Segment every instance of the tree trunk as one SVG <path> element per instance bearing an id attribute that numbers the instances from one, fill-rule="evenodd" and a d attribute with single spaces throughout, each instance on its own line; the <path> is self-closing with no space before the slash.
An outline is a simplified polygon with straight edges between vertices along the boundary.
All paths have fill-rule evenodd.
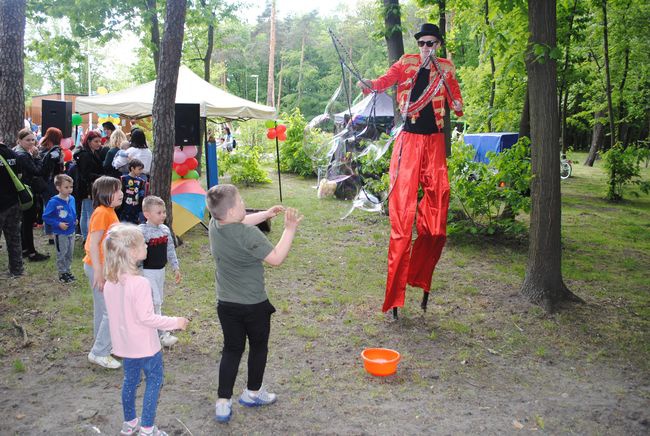
<path id="1" fill-rule="evenodd" d="M 204 80 L 210 83 L 210 76 L 211 62 L 212 54 L 214 46 L 214 28 L 215 14 L 213 9 L 210 15 L 212 20 L 208 23 L 207 42 L 207 47 L 205 55 L 203 59 L 204 65 Z M 201 4 L 204 9 L 206 8 L 206 4 L 205 0 L 201 0 Z"/>
<path id="2" fill-rule="evenodd" d="M 278 113 L 280 113 L 281 103 L 282 83 L 283 62 L 283 60 L 281 57 L 280 71 L 279 69 L 278 80 L 278 92 L 276 109 Z"/>
<path id="3" fill-rule="evenodd" d="M 607 2 L 607 0 L 602 0 L 603 22 L 603 32 L 604 54 L 604 65 L 606 76 L 606 93 L 608 106 L 610 134 L 610 147 L 614 146 L 616 142 L 616 133 L 614 125 L 614 116 L 612 100 L 612 94 L 609 57 L 608 38 Z"/>
<path id="4" fill-rule="evenodd" d="M 492 123 L 491 121 L 494 104 L 495 96 L 495 86 L 496 88 L 495 73 L 496 72 L 495 65 L 494 56 L 490 55 L 489 57 L 491 69 L 490 84 L 490 93 L 488 105 L 488 116 L 487 123 L 488 131 L 491 132 L 492 130 Z M 490 24 L 488 16 L 489 16 L 489 0 L 485 0 L 485 8 L 484 18 L 486 27 L 486 31 Z"/>
<path id="5" fill-rule="evenodd" d="M 519 125 L 519 138 L 527 137 L 529 138 L 531 137 L 530 114 L 530 110 L 529 87 L 527 82 L 526 90 L 522 112 Z"/>
<path id="6" fill-rule="evenodd" d="M 296 106 L 300 106 L 301 99 L 302 95 L 302 86 L 303 70 L 305 50 L 305 46 L 306 34 L 303 34 L 301 46 L 301 53 L 299 69 L 299 73 L 297 87 L 298 98 L 297 99 Z"/>
<path id="7" fill-rule="evenodd" d="M 404 53 L 404 48 L 402 35 L 401 16 L 399 0 L 383 0 L 384 7 L 385 39 L 387 44 L 389 65 L 394 64 Z"/>
<path id="8" fill-rule="evenodd" d="M 541 60 L 534 60 L 533 45 L 541 45 L 552 48 L 556 46 L 556 0 L 544 1 L 528 0 L 530 37 L 526 63 L 528 75 L 530 108 L 532 168 L 530 234 L 527 268 L 521 292 L 532 303 L 541 305 L 547 312 L 553 312 L 561 301 L 577 299 L 564 284 L 561 271 L 561 215 L 559 143 L 559 131 L 557 93 L 557 79 L 556 62 L 547 52 Z"/>
<path id="9" fill-rule="evenodd" d="M 26 0 L 0 0 L 0 102 L 0 141 L 11 148 L 15 144 L 18 133 L 23 127 L 24 111 L 24 39 L 26 20 L 25 16 Z"/>
<path id="10" fill-rule="evenodd" d="M 624 68 L 622 77 L 621 82 L 619 86 L 619 103 L 618 107 L 617 116 L 619 124 L 619 132 L 618 137 L 621 142 L 625 145 L 627 145 L 627 137 L 628 123 L 624 121 L 625 115 L 625 104 L 623 96 L 626 80 L 629 69 L 629 60 L 630 50 L 629 46 L 626 46 L 624 51 L 625 53 L 625 57 Z"/>
<path id="11" fill-rule="evenodd" d="M 158 74 L 159 69 L 160 55 L 160 40 L 159 25 L 157 13 L 157 9 L 156 0 L 146 0 L 146 8 L 149 20 L 150 26 L 150 38 L 151 47 L 156 74 Z"/>
<path id="12" fill-rule="evenodd" d="M 451 122 L 450 113 L 451 111 L 445 98 L 445 113 L 443 119 L 445 128 L 443 130 L 445 141 L 445 149 L 447 158 L 451 156 Z M 438 0 L 439 12 L 439 28 L 444 41 L 446 41 L 447 26 L 446 7 L 446 0 Z M 440 52 L 436 54 L 440 57 L 447 57 L 446 46 L 445 44 L 440 48 Z"/>
<path id="13" fill-rule="evenodd" d="M 160 66 L 156 80 L 153 107 L 153 136 L 155 149 L 151 173 L 151 193 L 160 197 L 164 200 L 167 207 L 167 223 L 171 229 L 173 221 L 171 199 L 171 178 L 175 131 L 175 101 L 183 38 L 186 7 L 186 0 L 167 1 L 165 25 L 160 55 Z"/>
<path id="14" fill-rule="evenodd" d="M 275 27 L 276 23 L 276 1 L 272 0 L 272 4 L 270 20 L 269 54 L 269 60 L 267 84 L 267 95 L 266 104 L 273 107 L 275 98 L 274 85 L 274 64 L 276 40 L 276 31 Z"/>
<path id="15" fill-rule="evenodd" d="M 601 121 L 605 114 L 603 110 L 598 110 L 595 114 L 595 120 L 594 125 L 592 131 L 592 139 L 590 149 L 586 160 L 584 163 L 584 165 L 592 167 L 597 157 L 599 152 L 602 148 L 604 140 L 604 126 Z"/>

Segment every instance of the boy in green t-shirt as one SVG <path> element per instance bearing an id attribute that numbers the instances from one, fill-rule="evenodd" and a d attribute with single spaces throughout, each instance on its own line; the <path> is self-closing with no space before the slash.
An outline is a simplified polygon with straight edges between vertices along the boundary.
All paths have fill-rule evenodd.
<path id="1" fill-rule="evenodd" d="M 280 265 L 287 256 L 299 224 L 303 217 L 294 209 L 275 206 L 265 211 L 247 215 L 243 201 L 236 186 L 225 184 L 212 187 L 207 193 L 206 202 L 212 217 L 209 227 L 210 250 L 216 262 L 217 311 L 224 337 L 224 343 L 219 370 L 218 399 L 216 403 L 216 421 L 228 422 L 232 413 L 232 392 L 247 337 L 249 342 L 248 371 L 247 387 L 239 399 L 240 404 L 250 407 L 272 404 L 276 401 L 276 395 L 266 391 L 262 384 L 267 357 L 271 315 L 276 310 L 269 301 L 265 290 L 263 261 L 274 266 Z M 285 210 L 284 232 L 275 247 L 255 225 L 278 214 Z"/>

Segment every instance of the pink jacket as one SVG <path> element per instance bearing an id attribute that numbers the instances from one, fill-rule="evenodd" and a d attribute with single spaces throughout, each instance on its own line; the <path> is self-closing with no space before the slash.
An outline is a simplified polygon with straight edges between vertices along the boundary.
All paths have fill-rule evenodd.
<path id="1" fill-rule="evenodd" d="M 161 347 L 157 330 L 170 330 L 179 329 L 181 325 L 181 318 L 162 316 L 154 313 L 151 287 L 148 280 L 144 276 L 125 274 L 118 283 L 106 282 L 103 293 L 108 314 L 110 331 L 112 343 L 112 353 L 118 356 L 126 358 L 135 358 L 150 357 L 160 351 Z"/>

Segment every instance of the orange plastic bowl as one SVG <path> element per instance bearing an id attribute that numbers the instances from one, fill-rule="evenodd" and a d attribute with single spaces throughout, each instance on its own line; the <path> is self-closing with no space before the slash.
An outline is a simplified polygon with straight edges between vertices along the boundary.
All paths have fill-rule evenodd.
<path id="1" fill-rule="evenodd" d="M 368 348 L 362 351 L 361 356 L 363 360 L 365 370 L 369 373 L 375 376 L 387 376 L 395 374 L 397 370 L 397 366 L 401 358 L 400 353 L 394 350 L 382 348 Z"/>

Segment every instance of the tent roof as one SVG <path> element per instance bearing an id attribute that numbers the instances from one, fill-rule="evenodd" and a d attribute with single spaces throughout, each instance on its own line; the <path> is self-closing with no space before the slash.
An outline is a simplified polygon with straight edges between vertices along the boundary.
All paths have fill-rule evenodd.
<path id="1" fill-rule="evenodd" d="M 176 103 L 199 104 L 201 117 L 220 117 L 230 119 L 276 119 L 276 110 L 272 107 L 251 102 L 222 90 L 205 81 L 185 66 L 181 64 L 179 71 L 176 98 Z M 75 105 L 77 111 L 81 113 L 93 112 L 102 113 L 117 113 L 128 117 L 139 118 L 151 115 L 155 89 L 155 80 L 129 89 L 112 93 L 87 97 L 77 97 Z"/>
<path id="2" fill-rule="evenodd" d="M 376 117 L 394 117 L 393 99 L 384 92 L 379 93 L 372 93 L 368 95 L 363 99 L 353 106 L 351 108 L 352 116 L 358 116 L 369 117 L 374 115 Z M 348 110 L 335 114 L 335 119 L 337 123 L 342 123 L 346 114 L 348 114 Z M 375 103 L 374 114 L 371 112 L 373 108 L 372 106 L 373 98 L 376 98 Z"/>

